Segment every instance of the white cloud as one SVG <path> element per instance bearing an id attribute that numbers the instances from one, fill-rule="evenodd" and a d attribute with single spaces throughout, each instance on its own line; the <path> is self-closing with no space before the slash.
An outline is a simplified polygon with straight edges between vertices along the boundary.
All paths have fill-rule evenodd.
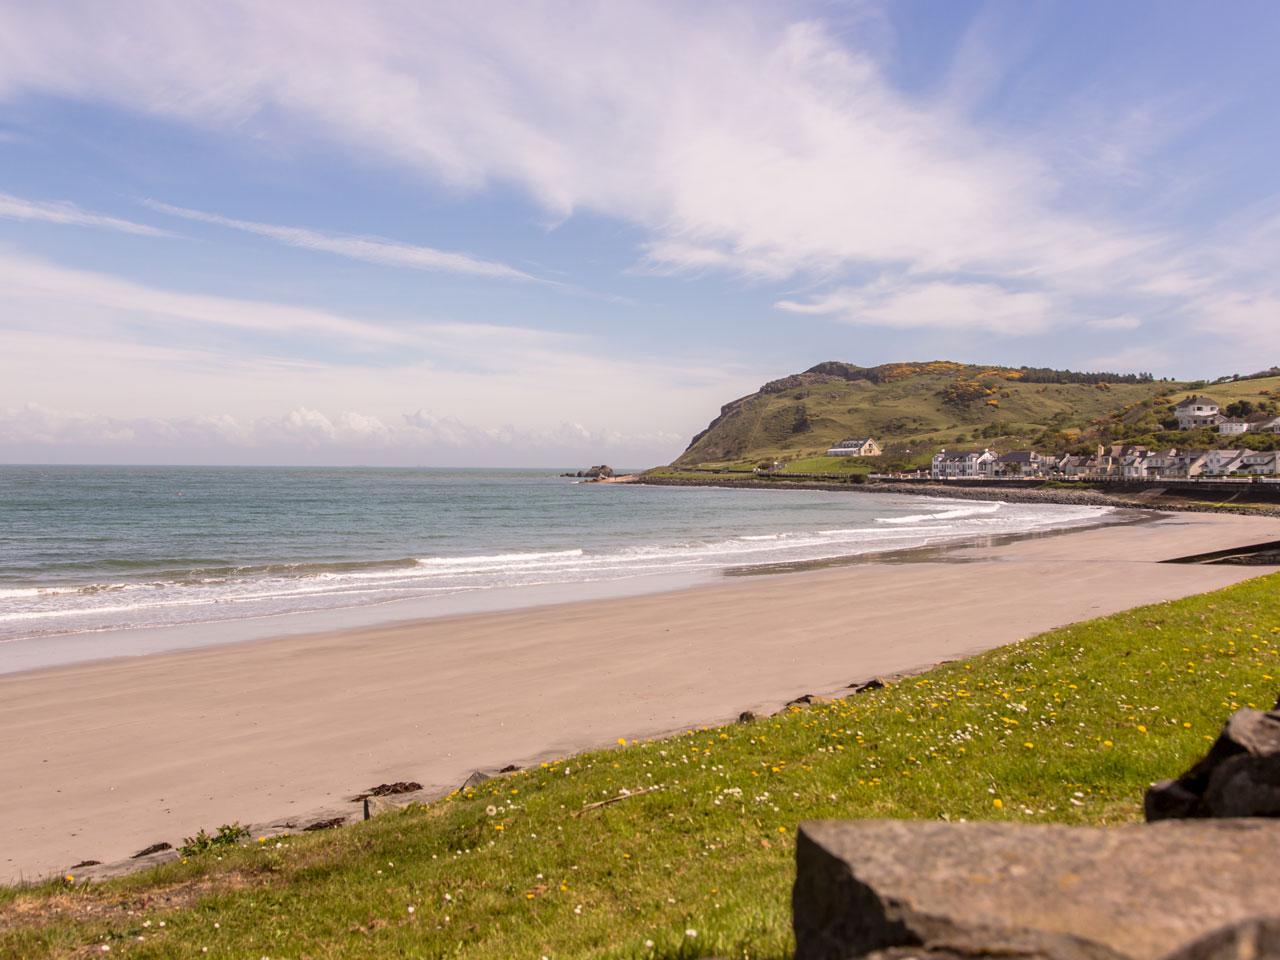
<path id="1" fill-rule="evenodd" d="M 517 186 L 555 218 L 583 209 L 628 220 L 650 232 L 646 261 L 659 269 L 725 268 L 772 278 L 857 264 L 904 265 L 916 270 L 1032 273 L 1068 268 L 1080 277 L 1152 242 L 1108 224 L 1084 219 L 1058 202 L 1055 173 L 1032 149 L 981 133 L 945 107 L 902 95 L 870 56 L 846 46 L 818 22 L 796 21 L 782 8 L 668 3 L 578 5 L 570 26 L 559 9 L 538 4 L 490 4 L 483 19 L 462 4 L 231 3 L 175 8 L 158 0 L 136 0 L 110 8 L 84 0 L 52 13 L 38 5 L 17 4 L 0 11 L 0 97 L 35 92 L 105 101 L 212 128 L 272 138 L 329 139 L 363 160 L 403 165 L 464 192 L 499 183 Z"/>
<path id="2" fill-rule="evenodd" d="M 547 465 L 569 465 L 608 456 L 642 457 L 626 466 L 646 465 L 670 457 L 685 438 L 661 431 L 636 434 L 591 430 L 576 422 L 565 422 L 551 429 L 485 428 L 451 417 L 439 418 L 419 409 L 389 424 L 375 416 L 350 410 L 332 414 L 302 406 L 273 417 L 241 418 L 226 414 L 179 417 L 118 417 L 28 403 L 0 410 L 0 446 L 47 454 L 65 450 L 88 450 L 99 456 L 176 455 L 188 463 L 233 460 L 237 462 L 422 463 L 449 465 L 485 463 Z"/>
<path id="3" fill-rule="evenodd" d="M 827 316 L 852 324 L 882 326 L 902 329 L 933 328 L 948 330 L 981 330 L 1010 335 L 1025 335 L 1044 331 L 1051 321 L 1052 300 L 1041 292 L 1012 292 L 994 284 L 933 281 L 917 283 L 880 281 L 861 287 L 842 287 L 806 301 L 780 300 L 776 307 L 791 313 Z"/>
<path id="4" fill-rule="evenodd" d="M 573 463 L 594 444 L 606 444 L 629 463 L 659 463 L 674 458 L 686 438 L 705 425 L 726 397 L 746 393 L 775 372 L 708 361 L 668 361 L 637 355 L 614 358 L 589 339 L 504 324 L 402 319 L 392 326 L 286 304 L 168 291 L 109 276 L 0 253 L 0 406 L 94 411 L 96 438 L 118 428 L 140 452 L 168 430 L 176 456 L 186 443 L 191 458 L 222 449 L 253 423 L 252 436 L 278 435 L 283 457 L 311 449 L 319 462 L 365 462 L 356 455 L 372 448 L 383 462 L 434 463 L 432 449 L 448 451 L 451 465 L 501 463 L 504 451 L 527 463 Z M 57 435 L 92 457 L 98 441 L 65 429 Z M 405 411 L 434 410 L 434 432 L 405 419 Z M 217 443 L 196 444 L 192 426 L 226 433 Z M 10 460 L 42 456 L 10 446 L 0 456 Z M 582 424 L 580 443 L 552 424 Z M 261 425 L 262 410 L 290 411 Z M 507 437 L 541 438 L 522 447 L 502 440 Z M 253 449 L 269 459 L 270 445 Z M 438 447 L 423 446 L 433 436 Z"/>
<path id="5" fill-rule="evenodd" d="M 1139 317 L 1129 314 L 1123 314 L 1114 316 L 1089 320 L 1085 325 L 1094 329 L 1117 331 L 1132 330 L 1142 326 L 1142 321 Z"/>
<path id="6" fill-rule="evenodd" d="M 150 236 L 169 236 L 168 232 L 140 223 L 83 210 L 74 204 L 64 201 L 51 202 L 30 200 L 0 192 L 0 218 L 27 221 L 39 221 L 59 224 L 105 228 L 127 233 Z"/>
<path id="7" fill-rule="evenodd" d="M 480 259 L 464 254 L 396 241 L 380 237 L 337 235 L 301 228 L 240 220 L 148 200 L 145 205 L 159 212 L 195 221 L 213 224 L 267 237 L 293 247 L 330 253 L 356 260 L 382 265 L 504 279 L 537 280 L 532 275 L 501 263 Z"/>

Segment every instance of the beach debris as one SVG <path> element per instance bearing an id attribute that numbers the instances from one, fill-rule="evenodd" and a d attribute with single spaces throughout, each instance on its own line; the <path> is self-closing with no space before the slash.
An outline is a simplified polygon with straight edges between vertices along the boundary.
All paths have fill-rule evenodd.
<path id="1" fill-rule="evenodd" d="M 797 836 L 797 870 L 792 900 L 797 960 L 844 960 L 855 957 L 982 958 L 1007 957 L 1042 960 L 1223 960 L 1275 958 L 1280 947 L 1276 917 L 1280 896 L 1280 823 L 1266 820 L 1209 821 L 1199 820 L 1098 828 L 1006 822 L 866 821 L 816 821 L 801 824 Z"/>
<path id="2" fill-rule="evenodd" d="M 851 683 L 848 687 L 855 694 L 865 693 L 874 690 L 881 689 L 885 687 L 884 681 L 878 678 L 873 678 L 867 681 Z"/>
<path id="3" fill-rule="evenodd" d="M 303 827 L 303 831 L 310 832 L 332 829 L 346 824 L 347 820 L 347 816 L 336 816 L 319 820 L 311 823 Z"/>
<path id="4" fill-rule="evenodd" d="M 1179 778 L 1158 782 L 1148 789 L 1143 802 L 1147 821 L 1185 818 L 1280 817 L 1280 708 L 1266 712 L 1245 708 L 1233 714 L 1207 753 Z"/>
<path id="5" fill-rule="evenodd" d="M 368 789 L 350 798 L 350 802 L 359 802 L 371 796 L 378 797 L 419 791 L 423 789 L 422 784 L 411 781 L 399 781 L 392 783 L 384 783 Z"/>
<path id="6" fill-rule="evenodd" d="M 505 774 L 519 771 L 521 768 L 515 764 L 509 764 L 499 769 L 499 774 Z"/>
<path id="7" fill-rule="evenodd" d="M 585 813 L 634 797 L 657 791 L 661 787 L 656 785 L 649 787 L 633 790 L 621 789 L 617 795 L 585 805 L 573 814 L 575 818 Z"/>
<path id="8" fill-rule="evenodd" d="M 102 861 L 89 859 L 82 861 L 70 867 L 69 870 L 75 870 L 86 867 L 96 866 L 100 865 Z"/>
<path id="9" fill-rule="evenodd" d="M 146 847 L 132 855 L 130 859 L 139 859 L 163 851 L 172 849 L 172 845 L 167 842 L 157 842 Z"/>

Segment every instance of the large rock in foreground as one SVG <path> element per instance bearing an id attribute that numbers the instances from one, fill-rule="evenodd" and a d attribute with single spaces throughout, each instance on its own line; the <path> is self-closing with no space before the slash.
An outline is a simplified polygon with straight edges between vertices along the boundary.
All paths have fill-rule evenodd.
<path id="1" fill-rule="evenodd" d="M 1144 802 L 1146 817 L 1150 821 L 1178 818 L 1218 817 L 1280 817 L 1280 707 L 1266 712 L 1243 708 L 1233 714 L 1206 755 L 1178 778 L 1157 783 L 1147 791 Z"/>
<path id="2" fill-rule="evenodd" d="M 798 960 L 845 960 L 884 950 L 887 957 L 936 956 L 1047 958 L 1053 960 L 1155 960 L 1191 947 L 1195 942 L 1233 924 L 1280 915 L 1280 823 L 1266 820 L 1199 820 L 1105 828 L 1074 827 L 997 822 L 947 823 L 916 821 L 818 821 L 801 824 L 797 846 L 797 875 L 792 898 Z"/>

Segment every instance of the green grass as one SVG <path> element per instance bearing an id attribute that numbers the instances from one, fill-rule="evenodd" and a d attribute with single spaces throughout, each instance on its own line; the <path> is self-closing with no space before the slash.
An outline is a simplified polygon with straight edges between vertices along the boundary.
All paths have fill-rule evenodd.
<path id="1" fill-rule="evenodd" d="M 1142 791 L 1150 781 L 1179 772 L 1204 750 L 1230 712 L 1243 705 L 1270 707 L 1280 682 L 1280 574 L 1199 597 L 1152 606 L 1056 631 L 865 694 L 773 718 L 598 751 L 505 777 L 444 801 L 334 832 L 207 853 L 128 880 L 90 887 L 63 883 L 0 892 L 0 957 L 97 956 L 103 943 L 118 957 L 370 958 L 460 956 L 471 958 L 666 957 L 786 957 L 792 948 L 788 899 L 796 824 L 811 817 L 992 818 L 1032 822 L 1115 823 L 1139 818 Z M 593 810 L 585 807 L 625 790 L 650 790 Z"/>
<path id="2" fill-rule="evenodd" d="M 872 470 L 870 464 L 874 461 L 850 457 L 813 456 L 793 459 L 785 462 L 780 472 L 787 474 L 812 474 L 846 476 L 858 474 L 869 474 Z"/>

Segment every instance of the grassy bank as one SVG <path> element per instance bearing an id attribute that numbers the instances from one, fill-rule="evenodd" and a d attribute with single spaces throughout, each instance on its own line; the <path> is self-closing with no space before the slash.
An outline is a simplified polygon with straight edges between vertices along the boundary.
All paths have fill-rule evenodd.
<path id="1" fill-rule="evenodd" d="M 0 956 L 300 957 L 785 957 L 791 948 L 788 900 L 796 823 L 810 817 L 999 818 L 1038 822 L 1113 823 L 1139 818 L 1141 791 L 1152 780 L 1178 772 L 1212 740 L 1226 715 L 1241 705 L 1271 706 L 1280 681 L 1280 574 L 1204 596 L 1140 609 L 1057 631 L 875 691 L 767 719 L 616 747 L 503 777 L 429 807 L 394 813 L 354 828 L 204 854 L 139 877 L 94 887 L 64 883 L 0 892 Z"/>

